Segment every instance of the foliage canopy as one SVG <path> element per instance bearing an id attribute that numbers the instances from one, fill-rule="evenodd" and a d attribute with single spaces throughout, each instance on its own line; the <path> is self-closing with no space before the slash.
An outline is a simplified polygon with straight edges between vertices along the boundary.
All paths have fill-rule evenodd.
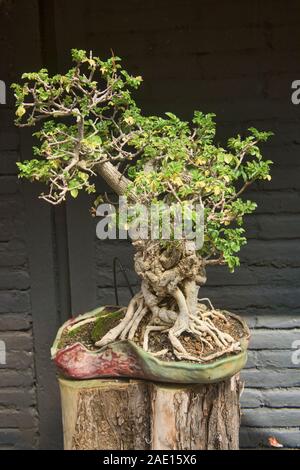
<path id="1" fill-rule="evenodd" d="M 142 81 L 142 77 L 133 77 L 121 68 L 120 58 L 114 56 L 104 61 L 81 50 L 72 50 L 73 67 L 64 75 L 58 74 L 50 77 L 46 68 L 34 73 L 24 73 L 22 84 L 13 84 L 16 101 L 16 125 L 21 126 L 35 126 L 38 122 L 42 122 L 35 134 L 38 143 L 34 148 L 34 158 L 18 164 L 21 177 L 46 183 L 50 191 L 40 197 L 55 205 L 65 200 L 68 193 L 75 199 L 80 191 L 95 192 L 93 177 L 100 166 L 109 161 L 128 178 L 127 192 L 139 202 L 145 204 L 156 202 L 202 202 L 205 212 L 205 243 L 199 254 L 206 259 L 207 264 L 227 264 L 231 270 L 240 262 L 236 254 L 245 242 L 243 223 L 244 216 L 254 211 L 257 204 L 240 197 L 244 190 L 256 180 L 270 180 L 270 161 L 263 159 L 258 144 L 266 141 L 272 133 L 249 128 L 249 135 L 243 139 L 240 135 L 229 139 L 226 149 L 214 143 L 216 130 L 214 115 L 195 111 L 191 123 L 186 122 L 169 112 L 163 116 L 144 116 L 132 96 L 132 89 L 138 88 Z"/>

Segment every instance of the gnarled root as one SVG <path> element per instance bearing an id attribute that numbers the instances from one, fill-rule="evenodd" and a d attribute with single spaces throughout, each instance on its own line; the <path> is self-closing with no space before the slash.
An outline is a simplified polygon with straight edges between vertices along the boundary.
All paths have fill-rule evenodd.
<path id="1" fill-rule="evenodd" d="M 125 316 L 119 324 L 108 332 L 103 338 L 96 343 L 96 346 L 102 347 L 116 340 L 122 340 L 126 339 L 133 340 L 142 320 L 145 316 L 150 314 L 150 319 L 143 332 L 142 344 L 144 350 L 149 352 L 158 357 L 163 356 L 169 352 L 173 353 L 178 359 L 200 362 L 206 362 L 229 353 L 240 351 L 240 343 L 227 333 L 221 330 L 215 325 L 214 321 L 222 319 L 226 325 L 228 321 L 225 315 L 218 311 L 210 304 L 210 311 L 201 301 L 208 299 L 202 299 L 195 305 L 192 314 L 188 306 L 188 296 L 184 295 L 181 289 L 177 288 L 173 293 L 179 312 L 176 312 L 176 320 L 172 322 L 172 318 L 174 318 L 175 311 L 170 315 L 171 310 L 159 307 L 156 303 L 154 297 L 147 295 L 146 300 L 143 294 L 151 294 L 145 290 L 134 296 L 129 305 Z M 159 351 L 152 351 L 149 345 L 150 335 L 167 333 L 171 347 L 170 349 L 165 348 Z M 184 333 L 188 333 L 199 341 L 201 345 L 201 351 L 196 356 L 188 352 L 180 340 L 180 336 Z M 207 348 L 211 350 L 211 354 L 207 354 Z M 205 347 L 206 354 L 202 354 Z M 159 312 L 163 313 L 160 319 Z M 149 306 L 149 297 L 151 301 Z"/>
<path id="2" fill-rule="evenodd" d="M 147 240 L 137 240 L 134 244 L 136 249 L 135 260 L 135 268 L 142 280 L 141 292 L 134 296 L 129 305 L 125 316 L 118 325 L 108 332 L 96 345 L 102 347 L 116 340 L 137 340 L 136 334 L 139 330 L 138 341 L 145 350 L 157 356 L 161 356 L 168 352 L 174 354 L 178 359 L 205 362 L 228 353 L 240 350 L 240 344 L 233 337 L 216 326 L 218 321 L 228 325 L 228 320 L 221 312 L 214 309 L 209 299 L 198 299 L 199 286 L 205 283 L 206 278 L 204 261 L 197 255 L 195 244 L 190 240 L 185 240 L 165 248 L 157 241 Z M 171 350 L 151 351 L 151 335 L 168 335 Z M 191 336 L 191 340 L 199 341 L 200 347 L 197 351 L 197 356 L 189 353 L 179 338 L 185 333 Z M 147 314 L 147 324 L 139 329 L 140 324 Z M 203 302 L 209 303 L 209 309 Z M 186 338 L 189 344 L 190 338 Z M 211 353 L 207 354 L 208 349 Z"/>
<path id="3" fill-rule="evenodd" d="M 135 332 L 139 324 L 138 319 L 141 320 L 146 313 L 147 310 L 143 309 L 144 304 L 144 300 L 142 294 L 138 293 L 133 297 L 128 306 L 127 311 L 125 316 L 117 326 L 113 328 L 105 335 L 100 340 L 95 343 L 96 346 L 101 347 L 105 346 L 110 343 L 118 339 L 125 339 L 128 333 L 131 337 L 134 330 Z"/>

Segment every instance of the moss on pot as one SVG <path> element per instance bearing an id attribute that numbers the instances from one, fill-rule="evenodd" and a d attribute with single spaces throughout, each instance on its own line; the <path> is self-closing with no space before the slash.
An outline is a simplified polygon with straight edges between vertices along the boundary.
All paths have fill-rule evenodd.
<path id="1" fill-rule="evenodd" d="M 118 324 L 120 320 L 124 317 L 124 311 L 120 310 L 113 312 L 105 311 L 105 310 L 100 313 L 99 318 L 95 321 L 94 326 L 91 333 L 91 339 L 95 342 L 102 338 L 109 330 Z"/>

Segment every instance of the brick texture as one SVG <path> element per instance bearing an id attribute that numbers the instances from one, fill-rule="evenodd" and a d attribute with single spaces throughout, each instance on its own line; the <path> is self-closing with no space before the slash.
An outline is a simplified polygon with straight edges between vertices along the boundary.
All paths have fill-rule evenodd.
<path id="1" fill-rule="evenodd" d="M 8 100 L 6 105 L 0 105 L 0 340 L 5 342 L 6 350 L 6 364 L 0 364 L 0 449 L 32 449 L 38 447 L 38 415 L 35 384 L 35 372 L 33 352 L 34 348 L 32 325 L 30 293 L 30 278 L 27 251 L 25 241 L 24 206 L 17 176 L 16 162 L 20 160 L 20 143 L 19 134 L 13 123 L 13 113 L 11 98 L 11 93 L 7 89 L 7 96 Z M 14 32 L 15 2 L 6 1 L 0 3 L 0 57 L 0 79 L 4 79 L 8 88 L 16 72 L 14 60 L 17 60 L 17 52 L 12 53 L 13 36 Z"/>

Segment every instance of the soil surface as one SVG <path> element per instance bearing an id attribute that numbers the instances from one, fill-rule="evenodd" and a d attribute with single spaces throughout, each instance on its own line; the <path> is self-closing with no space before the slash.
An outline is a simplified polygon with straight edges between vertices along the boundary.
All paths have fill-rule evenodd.
<path id="1" fill-rule="evenodd" d="M 100 349 L 95 347 L 93 338 L 95 334 L 95 328 L 98 322 L 94 321 L 83 325 L 70 331 L 66 328 L 61 337 L 59 345 L 59 350 L 78 342 L 82 343 L 86 348 L 92 351 Z M 154 332 L 149 335 L 149 348 L 152 353 L 166 349 L 170 350 L 164 355 L 157 358 L 167 361 L 179 361 L 171 351 L 171 346 L 168 338 L 167 333 L 158 332 Z M 202 344 L 200 340 L 189 333 L 183 333 L 179 338 L 188 353 L 194 356 L 204 357 L 218 351 L 217 347 L 213 350 L 206 345 Z M 228 315 L 228 312 L 219 310 L 226 316 L 227 321 L 218 318 L 213 321 L 214 325 L 222 331 L 228 333 L 238 342 L 246 333 L 241 323 L 233 317 Z M 138 328 L 133 341 L 141 347 L 145 329 L 149 321 L 149 316 L 145 316 Z M 109 327 L 114 327 L 120 320 L 113 317 Z M 236 353 L 229 353 L 231 355 Z"/>
<path id="2" fill-rule="evenodd" d="M 92 338 L 92 332 L 94 327 L 94 323 L 88 323 L 69 333 L 67 329 L 65 329 L 61 337 L 59 345 L 59 350 L 78 342 L 82 343 L 86 348 L 93 351 L 98 349 L 94 345 Z"/>
<path id="3" fill-rule="evenodd" d="M 160 359 L 168 361 L 180 361 L 171 351 L 171 347 L 167 333 L 155 332 L 149 334 L 149 348 L 153 353 L 165 349 L 169 349 L 169 352 L 162 356 L 159 356 Z M 209 348 L 206 344 L 202 345 L 198 338 L 189 333 L 183 333 L 179 338 L 182 344 L 187 351 L 189 353 L 194 356 L 204 357 L 218 351 L 217 347 L 213 350 Z M 242 325 L 238 320 L 226 314 L 224 310 L 222 313 L 226 315 L 227 323 L 221 319 L 213 320 L 214 325 L 222 331 L 228 333 L 237 341 L 246 335 Z M 144 330 L 147 325 L 149 318 L 146 316 L 139 327 L 135 337 L 135 342 L 142 346 L 142 341 Z M 185 361 L 189 363 L 194 361 Z"/>

